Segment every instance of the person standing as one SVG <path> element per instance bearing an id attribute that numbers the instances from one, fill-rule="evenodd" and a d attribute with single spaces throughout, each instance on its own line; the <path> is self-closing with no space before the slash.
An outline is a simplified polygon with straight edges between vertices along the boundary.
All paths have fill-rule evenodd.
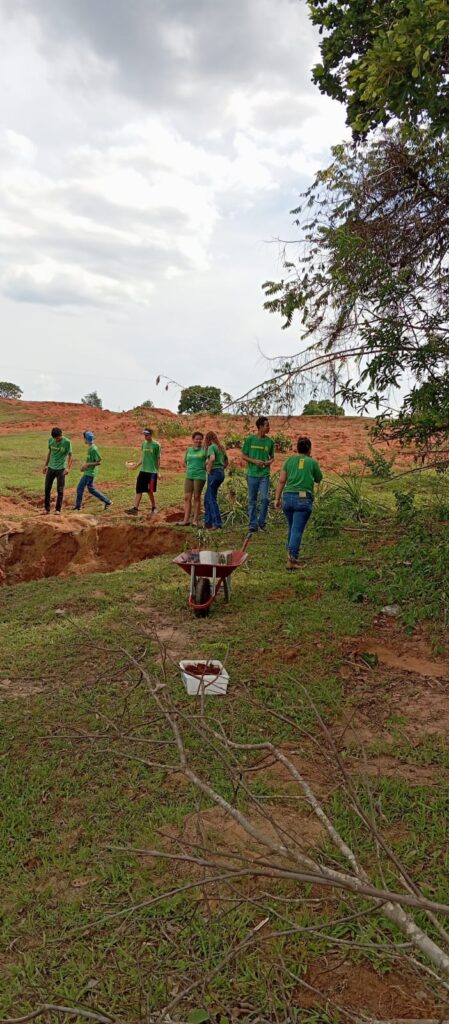
<path id="1" fill-rule="evenodd" d="M 199 431 L 195 431 L 192 436 L 192 444 L 185 453 L 185 462 L 186 470 L 184 492 L 184 520 L 181 525 L 186 526 L 190 525 L 192 498 L 194 511 L 193 525 L 199 527 L 201 512 L 201 496 L 207 476 L 206 467 L 207 454 L 202 445 L 204 434 Z"/>
<path id="2" fill-rule="evenodd" d="M 288 551 L 287 571 L 300 569 L 299 554 L 303 533 L 312 512 L 314 496 L 314 485 L 320 483 L 322 479 L 322 473 L 318 463 L 311 455 L 312 444 L 308 437 L 299 437 L 297 444 L 297 454 L 289 457 L 284 464 L 281 471 L 276 491 L 275 506 L 278 510 L 281 506 L 281 496 L 284 491 L 282 506 L 288 525 L 287 553 Z"/>
<path id="3" fill-rule="evenodd" d="M 77 488 L 75 510 L 79 511 L 81 508 L 84 492 L 86 488 L 91 495 L 103 503 L 105 510 L 112 505 L 112 501 L 94 487 L 94 480 L 102 460 L 99 451 L 94 442 L 94 434 L 88 430 L 83 433 L 84 442 L 88 446 L 87 451 L 86 462 L 81 468 L 82 475 L 78 484 Z"/>
<path id="4" fill-rule="evenodd" d="M 224 471 L 228 463 L 228 458 L 224 448 L 215 432 L 209 431 L 206 435 L 204 441 L 204 449 L 206 456 L 207 486 L 204 502 L 205 516 L 205 529 L 222 529 L 222 519 L 217 497 L 219 489 L 224 480 Z"/>
<path id="5" fill-rule="evenodd" d="M 126 511 L 125 514 L 135 516 L 138 514 L 139 507 L 143 494 L 148 494 L 151 507 L 151 514 L 155 514 L 157 510 L 154 496 L 157 490 L 161 453 L 161 445 L 153 439 L 153 430 L 149 428 L 144 428 L 143 433 L 143 441 L 141 446 L 142 456 L 141 461 L 137 463 L 129 463 L 129 468 L 141 468 L 136 481 L 136 494 L 134 506 Z"/>
<path id="6" fill-rule="evenodd" d="M 242 454 L 247 466 L 248 503 L 249 519 L 249 533 L 265 530 L 269 504 L 270 478 L 271 466 L 273 462 L 275 449 L 273 439 L 268 436 L 270 426 L 268 418 L 260 415 L 256 422 L 257 434 L 246 437 L 242 449 Z M 260 508 L 258 511 L 258 501 L 260 497 Z"/>
<path id="7" fill-rule="evenodd" d="M 43 469 L 45 477 L 44 508 L 44 514 L 49 514 L 51 506 L 51 493 L 54 481 L 57 480 L 57 494 L 55 514 L 61 514 L 64 494 L 65 480 L 73 462 L 71 441 L 63 436 L 61 428 L 53 427 L 49 438 L 47 456 Z"/>

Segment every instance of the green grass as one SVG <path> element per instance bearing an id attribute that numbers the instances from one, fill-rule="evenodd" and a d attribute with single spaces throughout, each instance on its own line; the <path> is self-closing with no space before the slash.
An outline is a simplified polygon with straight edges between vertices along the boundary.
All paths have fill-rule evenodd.
<path id="1" fill-rule="evenodd" d="M 160 896 L 175 884 L 176 874 L 166 864 L 110 849 L 115 846 L 161 845 L 161 831 L 180 827 L 185 816 L 206 805 L 189 786 L 173 785 L 168 772 L 128 758 L 130 753 L 168 749 L 169 733 L 119 648 L 141 655 L 146 644 L 145 666 L 155 671 L 157 646 L 149 631 L 154 618 L 181 630 L 189 655 L 224 658 L 232 681 L 227 699 L 206 704 L 207 722 L 222 725 L 239 742 L 258 742 L 268 734 L 275 743 L 294 742 L 309 750 L 307 735 L 320 736 L 307 691 L 330 727 L 351 704 L 339 674 L 343 645 L 371 630 L 381 604 L 398 600 L 422 619 L 430 617 L 432 634 L 439 636 L 427 567 L 430 552 L 444 578 L 443 538 L 422 524 L 412 575 L 404 573 L 405 547 L 416 535 L 394 534 L 394 545 L 384 548 L 364 531 L 321 537 L 311 525 L 304 542 L 305 568 L 297 575 L 285 573 L 285 526 L 276 524 L 251 543 L 248 568 L 236 572 L 231 604 L 218 600 L 209 620 L 195 620 L 187 608 L 188 579 L 163 557 L 115 573 L 39 581 L 1 590 L 0 677 L 21 686 L 20 696 L 3 696 L 0 723 L 1 807 L 0 884 L 1 901 L 0 1016 L 20 1016 L 44 1000 L 88 1006 L 137 1024 L 195 978 L 204 982 L 183 1009 L 206 1005 L 211 1014 L 230 1016 L 233 1008 L 247 1006 L 272 1019 L 283 1019 L 282 987 L 287 1001 L 294 999 L 294 977 L 330 949 L 323 935 L 279 937 L 252 947 L 207 982 L 208 975 L 232 944 L 244 939 L 261 915 L 251 904 L 235 900 L 209 914 L 195 889 L 108 921 L 108 916 Z M 404 827 L 391 842 L 421 885 L 436 898 L 448 899 L 448 786 L 409 786 L 401 777 L 371 780 L 371 793 L 387 830 Z M 192 764 L 227 798 L 246 806 L 241 791 L 237 796 L 221 761 L 205 749 L 192 714 L 198 705 L 185 695 L 175 668 L 169 669 L 169 685 L 177 705 Z M 0 438 L 1 492 L 12 479 L 28 493 L 39 493 L 42 435 Z M 333 928 L 332 920 L 347 913 L 347 904 L 341 899 L 319 907 L 297 906 L 295 921 L 303 927 L 327 922 L 334 937 L 376 942 L 385 932 L 371 920 Z M 329 802 L 337 825 L 377 872 L 374 848 L 339 790 Z M 415 744 L 398 741 L 395 757 L 443 770 L 448 761 L 444 737 L 434 736 Z M 123 465 L 130 449 L 103 446 L 104 468 L 100 480 L 112 482 L 119 510 L 132 488 Z M 161 505 L 180 499 L 182 478 L 176 475 L 161 481 Z M 223 547 L 237 546 L 244 534 L 241 526 L 224 532 Z M 254 787 L 261 797 L 273 795 L 273 787 L 261 778 Z M 387 971 L 390 963 L 366 952 L 379 969 Z M 297 1020 L 326 1020 L 311 1014 Z M 285 656 L 292 649 L 298 653 L 293 662 Z M 280 905 L 267 899 L 270 913 Z M 380 503 L 389 500 L 387 483 Z M 362 784 L 361 799 L 370 802 Z"/>

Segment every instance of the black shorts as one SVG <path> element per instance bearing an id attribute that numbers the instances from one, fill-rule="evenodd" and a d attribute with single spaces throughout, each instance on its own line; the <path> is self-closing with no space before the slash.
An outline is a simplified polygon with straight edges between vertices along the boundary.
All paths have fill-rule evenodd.
<path id="1" fill-rule="evenodd" d="M 156 473 L 151 473 L 140 471 L 136 481 L 136 494 L 142 494 L 151 492 L 155 494 L 157 490 L 158 474 Z"/>

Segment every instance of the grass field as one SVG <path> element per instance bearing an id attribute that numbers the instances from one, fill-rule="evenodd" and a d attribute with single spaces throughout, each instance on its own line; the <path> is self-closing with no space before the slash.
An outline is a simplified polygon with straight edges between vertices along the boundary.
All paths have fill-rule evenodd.
<path id="1" fill-rule="evenodd" d="M 248 567 L 237 572 L 230 605 L 219 599 L 209 619 L 195 620 L 187 608 L 187 581 L 166 556 L 113 573 L 50 579 L 3 588 L 0 639 L 1 890 L 0 1017 L 20 1017 L 45 1002 L 81 1007 L 122 1022 L 149 1022 L 178 997 L 174 1020 L 246 1020 L 331 1022 L 345 1019 L 336 1008 L 375 1013 L 378 984 L 385 1016 L 405 1007 L 407 1017 L 432 1017 L 443 1004 L 435 982 L 399 959 L 395 929 L 365 901 L 302 886 L 294 904 L 290 884 L 224 887 L 209 900 L 181 865 L 130 852 L 155 847 L 172 850 L 183 829 L 213 805 L 177 771 L 170 731 L 126 651 L 166 684 L 178 714 L 190 762 L 231 805 L 245 810 L 249 799 L 211 744 L 204 744 L 204 728 L 223 730 L 240 744 L 268 740 L 297 754 L 328 778 L 329 761 L 316 713 L 320 713 L 349 768 L 363 807 L 373 808 L 392 849 L 427 896 L 449 903 L 449 818 L 447 677 L 436 670 L 447 661 L 446 635 L 449 583 L 445 485 L 430 476 L 401 481 L 402 505 L 391 483 L 354 485 L 358 494 L 338 493 L 319 504 L 304 543 L 304 568 L 295 575 L 285 573 L 285 527 L 278 517 L 251 543 Z M 11 484 L 34 496 L 42 490 L 43 434 L 0 437 L 0 493 L 7 496 Z M 329 786 L 323 798 L 335 824 L 357 851 L 378 885 L 393 884 L 394 870 L 381 857 L 339 784 Z M 232 679 L 227 698 L 206 700 L 205 710 L 185 695 L 174 662 L 181 656 L 221 658 Z M 98 482 L 111 484 L 117 516 L 130 500 L 133 480 L 122 467 L 130 449 L 104 447 L 105 468 Z M 295 799 L 278 778 L 256 773 L 249 779 L 261 806 L 278 807 L 288 817 Z M 180 499 L 182 478 L 173 474 L 161 482 L 161 508 Z M 221 547 L 237 547 L 245 534 L 238 516 L 224 532 Z M 319 836 L 316 856 L 329 856 L 327 841 Z M 173 658 L 161 667 L 160 637 Z M 398 604 L 401 614 L 390 618 L 380 610 Z M 241 760 L 245 770 L 255 759 L 250 753 Z M 320 990 L 322 997 L 311 995 L 302 983 Z M 263 917 L 269 924 L 253 936 Z M 360 995 L 350 987 L 359 977 Z"/>

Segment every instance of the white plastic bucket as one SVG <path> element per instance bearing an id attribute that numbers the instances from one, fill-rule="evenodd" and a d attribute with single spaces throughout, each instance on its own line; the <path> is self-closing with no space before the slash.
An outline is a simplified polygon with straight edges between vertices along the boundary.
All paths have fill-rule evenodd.
<path id="1" fill-rule="evenodd" d="M 226 695 L 229 679 L 229 675 L 221 662 L 213 660 L 209 661 L 189 659 L 180 662 L 181 676 L 188 695 L 196 696 L 204 692 L 205 695 Z M 187 670 L 193 667 L 201 672 L 193 674 Z"/>

